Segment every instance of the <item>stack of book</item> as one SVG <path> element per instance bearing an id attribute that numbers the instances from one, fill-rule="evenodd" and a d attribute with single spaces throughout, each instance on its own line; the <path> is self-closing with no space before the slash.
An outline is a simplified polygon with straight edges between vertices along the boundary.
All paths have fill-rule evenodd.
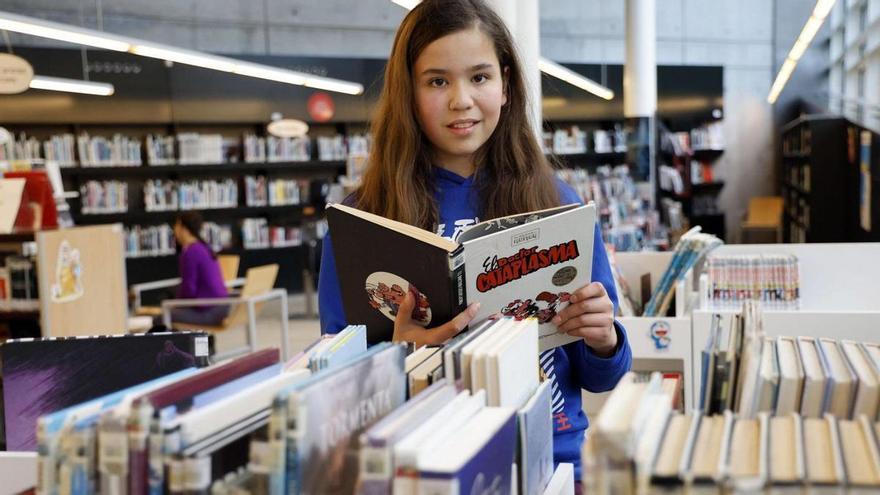
<path id="1" fill-rule="evenodd" d="M 707 267 L 709 290 L 708 299 L 710 309 L 737 309 L 748 299 L 761 301 L 765 308 L 771 310 L 796 310 L 799 306 L 799 264 L 796 256 L 784 254 L 772 255 L 710 255 L 707 260 Z"/>
<path id="2" fill-rule="evenodd" d="M 147 164 L 151 166 L 168 165 L 176 164 L 175 151 L 175 140 L 174 136 L 164 136 L 151 134 L 146 136 L 145 141 L 145 146 L 147 154 Z"/>
<path id="3" fill-rule="evenodd" d="M 89 180 L 80 187 L 81 214 L 101 214 L 124 213 L 128 211 L 128 183 L 114 180 L 104 181 Z"/>
<path id="4" fill-rule="evenodd" d="M 146 181 L 143 187 L 145 207 L 147 212 L 199 209 L 232 208 L 236 207 L 238 203 L 238 184 L 234 179 L 218 180 L 194 180 L 178 182 L 179 181 L 154 179 Z"/>
<path id="5" fill-rule="evenodd" d="M 686 414 L 676 413 L 667 414 L 658 424 L 657 435 L 647 431 L 636 434 L 635 444 L 645 447 L 643 459 L 630 458 L 630 463 L 619 464 L 616 472 L 601 467 L 595 474 L 604 492 L 639 493 L 762 493 L 875 493 L 880 489 L 880 448 L 877 441 L 880 425 L 865 416 L 854 419 L 840 419 L 830 414 L 815 418 L 804 418 L 795 412 L 781 417 L 763 413 L 755 418 L 744 418 L 728 410 L 722 415 L 707 416 L 698 411 Z M 628 403 L 630 407 L 640 407 L 639 398 Z"/>
<path id="6" fill-rule="evenodd" d="M 699 227 L 694 227 L 680 238 L 676 246 L 675 251 L 669 265 L 664 272 L 652 293 L 650 300 L 646 303 L 643 316 L 650 317 L 665 316 L 671 304 L 676 283 L 684 277 L 688 271 L 692 268 L 712 250 L 721 245 L 722 241 L 713 235 L 701 233 Z"/>
<path id="7" fill-rule="evenodd" d="M 201 238 L 211 247 L 214 252 L 218 252 L 231 247 L 233 242 L 232 229 L 230 225 L 221 225 L 214 222 L 203 222 L 201 230 Z"/>
<path id="8" fill-rule="evenodd" d="M 137 140 L 120 134 L 115 134 L 109 139 L 99 136 L 91 137 L 86 133 L 82 133 L 77 138 L 77 143 L 80 165 L 84 167 L 121 167 L 138 166 L 142 165 L 141 152 L 141 145 Z"/>
<path id="9" fill-rule="evenodd" d="M 318 157 L 320 161 L 336 161 L 345 160 L 347 157 L 347 150 L 345 137 L 341 135 L 339 135 L 332 137 L 317 137 L 318 151 Z"/>
<path id="10" fill-rule="evenodd" d="M 307 137 L 302 137 L 280 138 L 272 136 L 265 137 L 266 147 L 266 155 L 268 162 L 302 162 L 311 160 L 311 140 Z"/>
<path id="11" fill-rule="evenodd" d="M 197 164 L 217 164 L 224 163 L 223 137 L 218 134 L 181 133 L 176 135 L 178 145 L 179 155 L 178 163 L 182 165 Z"/>
<path id="12" fill-rule="evenodd" d="M 47 140 L 43 142 L 44 157 L 48 161 L 56 161 L 60 167 L 68 167 L 76 165 L 74 148 L 75 139 L 74 135 L 66 132 L 65 134 L 53 135 Z"/>
<path id="13" fill-rule="evenodd" d="M 173 229 L 167 224 L 155 226 L 142 226 L 136 225 L 129 228 L 125 226 L 124 235 L 126 250 L 126 257 L 131 258 L 163 256 L 174 255 L 176 252 L 176 244 Z"/>
<path id="14" fill-rule="evenodd" d="M 7 142 L 0 146 L 0 162 L 6 163 L 20 161 L 32 162 L 41 158 L 40 151 L 41 145 L 40 141 L 33 137 L 29 137 L 24 133 L 20 133 L 16 139 Z"/>

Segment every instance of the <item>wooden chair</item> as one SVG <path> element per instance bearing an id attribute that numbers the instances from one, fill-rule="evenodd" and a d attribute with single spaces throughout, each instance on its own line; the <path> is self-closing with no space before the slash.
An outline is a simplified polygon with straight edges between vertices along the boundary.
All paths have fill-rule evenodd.
<path id="1" fill-rule="evenodd" d="M 783 198 L 776 196 L 764 196 L 750 198 L 746 220 L 741 223 L 741 243 L 782 243 L 782 216 L 784 205 Z"/>
<path id="2" fill-rule="evenodd" d="M 256 351 L 257 341 L 256 333 L 257 325 L 257 317 L 267 300 L 280 299 L 280 320 L 282 332 L 282 357 L 286 360 L 288 353 L 288 312 L 287 293 L 285 289 L 273 289 L 279 268 L 278 264 L 271 264 L 248 269 L 240 295 L 235 297 L 204 299 L 179 299 L 163 300 L 162 305 L 163 321 L 167 327 L 172 328 L 171 309 L 175 307 L 209 306 L 224 305 L 230 306 L 230 313 L 219 326 L 211 326 L 174 323 L 173 328 L 181 330 L 204 330 L 214 332 L 220 332 L 242 325 L 246 327 L 248 346 L 228 352 L 216 358 L 220 359 L 247 352 Z"/>
<path id="3" fill-rule="evenodd" d="M 142 306 L 142 296 L 144 292 L 161 289 L 165 289 L 177 286 L 181 283 L 181 278 L 173 278 L 132 285 L 130 289 L 130 295 L 132 302 L 132 313 L 137 316 L 157 316 L 162 314 L 162 309 L 158 306 Z M 242 286 L 245 280 L 244 278 L 237 278 L 240 261 L 240 256 L 236 255 L 218 255 L 217 260 L 220 267 L 222 276 L 225 282 L 227 289 L 232 290 Z"/>

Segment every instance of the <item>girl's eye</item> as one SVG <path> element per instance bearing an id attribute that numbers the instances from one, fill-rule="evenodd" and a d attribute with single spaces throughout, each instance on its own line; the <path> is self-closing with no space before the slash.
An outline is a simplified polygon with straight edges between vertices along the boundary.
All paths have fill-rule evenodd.
<path id="1" fill-rule="evenodd" d="M 476 83 L 482 83 L 488 80 L 488 76 L 485 74 L 478 74 L 474 76 L 473 76 L 472 80 Z"/>
<path id="2" fill-rule="evenodd" d="M 440 78 L 434 78 L 429 81 L 429 85 L 433 87 L 438 87 L 438 88 L 443 86 L 447 83 L 444 79 Z"/>

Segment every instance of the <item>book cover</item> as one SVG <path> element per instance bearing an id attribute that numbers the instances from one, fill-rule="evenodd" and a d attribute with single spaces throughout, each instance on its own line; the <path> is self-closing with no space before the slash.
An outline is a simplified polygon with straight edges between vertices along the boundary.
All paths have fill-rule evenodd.
<path id="1" fill-rule="evenodd" d="M 350 323 L 367 325 L 369 344 L 391 339 L 394 318 L 408 290 L 417 298 L 412 317 L 420 325 L 431 327 L 445 323 L 473 302 L 481 302 L 481 309 L 472 321 L 478 323 L 492 316 L 535 317 L 540 321 L 541 350 L 565 344 L 577 339 L 557 332 L 550 321 L 557 312 L 566 306 L 571 293 L 590 283 L 596 210 L 592 203 L 584 206 L 570 205 L 491 220 L 472 226 L 459 237 L 460 244 L 420 229 L 341 205 L 329 205 L 327 212 L 345 314 Z"/>
<path id="2" fill-rule="evenodd" d="M 51 338 L 10 340 L 0 346 L 0 360 L 2 367 L 5 425 L 7 450 L 15 451 L 33 451 L 37 448 L 36 430 L 37 420 L 41 416 L 194 366 L 206 366 L 208 357 L 208 336 L 201 332 L 185 333 L 162 333 L 97 337 Z"/>
<path id="3" fill-rule="evenodd" d="M 566 207 L 509 218 L 498 219 L 475 225 L 463 233 L 459 240 L 464 245 L 466 293 L 468 303 L 479 301 L 482 306 L 473 321 L 479 322 L 491 317 L 537 318 L 539 326 L 539 346 L 541 351 L 577 340 L 579 338 L 559 333 L 550 320 L 568 304 L 570 294 L 591 282 L 592 261 L 596 210 L 594 204 L 584 206 Z"/>
<path id="4" fill-rule="evenodd" d="M 545 381 L 537 389 L 531 398 L 517 413 L 519 435 L 518 440 L 517 463 L 519 471 L 519 494 L 536 494 L 542 492 L 553 475 L 553 425 L 551 413 L 551 385 L 549 381 Z"/>
<path id="5" fill-rule="evenodd" d="M 462 262 L 458 245 L 426 231 L 395 222 L 389 227 L 376 222 L 388 220 L 340 205 L 332 205 L 326 210 L 345 315 L 349 324 L 366 325 L 368 331 L 367 340 L 370 345 L 391 340 L 394 319 L 407 291 L 412 291 L 417 298 L 412 320 L 426 327 L 432 327 L 449 321 L 466 307 L 463 289 L 453 279 L 463 277 Z M 433 236 L 440 244 L 433 244 L 424 239 Z M 423 238 L 413 237 L 412 229 L 418 230 Z M 394 228 L 410 227 L 402 232 Z"/>
<path id="6" fill-rule="evenodd" d="M 419 494 L 432 495 L 463 493 L 509 493 L 513 490 L 511 465 L 513 465 L 517 439 L 515 412 L 511 409 L 487 407 L 479 412 L 460 430 L 450 437 L 446 443 L 424 457 L 420 456 L 418 463 L 419 473 Z"/>
<path id="7" fill-rule="evenodd" d="M 367 429 L 404 403 L 406 390 L 406 383 L 404 371 L 404 347 L 400 345 L 383 344 L 374 347 L 363 356 L 340 367 L 322 372 L 284 392 L 288 397 L 287 454 L 287 494 L 349 494 L 354 492 L 358 478 L 360 437 Z"/>

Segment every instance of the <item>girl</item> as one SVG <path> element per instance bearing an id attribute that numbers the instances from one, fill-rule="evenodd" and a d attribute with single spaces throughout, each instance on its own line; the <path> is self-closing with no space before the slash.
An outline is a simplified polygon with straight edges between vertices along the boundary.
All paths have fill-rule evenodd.
<path id="1" fill-rule="evenodd" d="M 174 235 L 180 247 L 179 266 L 181 281 L 176 298 L 185 299 L 223 298 L 229 295 L 218 263 L 212 249 L 200 236 L 203 221 L 201 215 L 193 210 L 178 215 L 174 225 Z M 214 326 L 220 325 L 229 312 L 228 306 L 208 306 L 204 307 L 174 307 L 171 312 L 172 322 Z"/>
<path id="2" fill-rule="evenodd" d="M 362 185 L 346 202 L 367 211 L 456 238 L 463 228 L 482 220 L 579 202 L 574 190 L 556 179 L 533 134 L 527 111 L 527 98 L 521 68 L 509 34 L 500 18 L 480 0 L 426 0 L 413 9 L 400 25 L 386 69 L 384 83 L 372 129 L 373 145 Z M 575 463 L 576 478 L 580 480 L 580 452 L 588 422 L 581 408 L 581 387 L 594 392 L 610 390 L 631 365 L 631 354 L 623 327 L 612 318 L 617 301 L 610 267 L 597 226 L 592 263 L 592 283 L 573 293 L 570 304 L 551 321 L 562 331 L 583 339 L 540 355 L 541 366 L 553 384 L 554 461 Z M 411 321 L 414 298 L 407 292 L 395 322 L 393 340 L 440 344 L 464 328 L 478 309 L 471 306 L 448 323 L 428 330 Z M 319 301 L 322 333 L 335 333 L 346 325 L 329 235 L 325 240 L 319 283 Z"/>

